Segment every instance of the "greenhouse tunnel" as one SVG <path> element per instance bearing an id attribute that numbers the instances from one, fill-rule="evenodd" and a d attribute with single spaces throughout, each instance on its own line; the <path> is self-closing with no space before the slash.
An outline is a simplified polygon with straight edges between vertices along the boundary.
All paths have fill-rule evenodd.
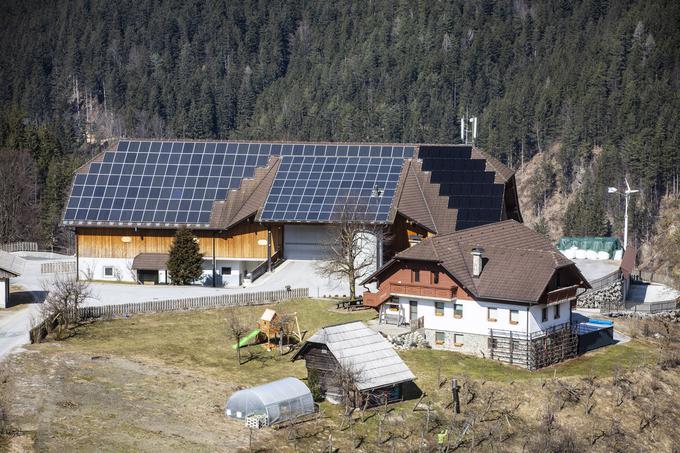
<path id="1" fill-rule="evenodd" d="M 266 425 L 270 425 L 315 412 L 315 408 L 312 395 L 308 387 L 299 379 L 288 377 L 273 382 L 235 392 L 227 401 L 225 415 L 231 418 L 243 420 L 250 416 L 257 415 L 266 415 Z"/>

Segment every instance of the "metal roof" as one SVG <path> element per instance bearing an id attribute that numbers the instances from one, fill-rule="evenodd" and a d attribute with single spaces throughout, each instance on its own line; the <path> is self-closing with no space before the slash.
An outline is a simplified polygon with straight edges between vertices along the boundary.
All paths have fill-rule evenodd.
<path id="1" fill-rule="evenodd" d="M 315 333 L 308 341 L 312 343 L 318 343 L 326 345 L 338 362 L 356 372 L 360 376 L 356 385 L 358 390 L 367 390 L 405 382 L 415 379 L 414 375 L 402 360 L 389 342 L 380 334 L 359 321 L 324 327 Z"/>
<path id="2" fill-rule="evenodd" d="M 22 274 L 24 270 L 25 264 L 25 260 L 17 256 L 10 253 L 4 251 L 0 251 L 0 278 L 5 278 L 16 277 Z"/>

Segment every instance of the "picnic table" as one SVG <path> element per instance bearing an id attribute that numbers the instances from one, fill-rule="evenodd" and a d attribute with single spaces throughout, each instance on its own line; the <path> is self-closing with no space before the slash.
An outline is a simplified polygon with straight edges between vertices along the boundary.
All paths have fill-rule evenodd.
<path id="1" fill-rule="evenodd" d="M 356 299 L 351 299 L 343 300 L 336 302 L 336 309 L 340 309 L 342 308 L 348 310 L 353 310 L 360 307 L 363 307 L 363 299 L 361 298 L 354 298 Z"/>

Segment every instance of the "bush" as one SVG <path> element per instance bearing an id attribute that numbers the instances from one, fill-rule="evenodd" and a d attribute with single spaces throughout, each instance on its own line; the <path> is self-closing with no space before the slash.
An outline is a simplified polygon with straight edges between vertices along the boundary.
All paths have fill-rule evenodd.
<path id="1" fill-rule="evenodd" d="M 319 380 L 318 373 L 315 369 L 308 369 L 308 385 L 310 389 L 314 402 L 319 402 L 323 401 L 324 397 L 321 388 Z"/>

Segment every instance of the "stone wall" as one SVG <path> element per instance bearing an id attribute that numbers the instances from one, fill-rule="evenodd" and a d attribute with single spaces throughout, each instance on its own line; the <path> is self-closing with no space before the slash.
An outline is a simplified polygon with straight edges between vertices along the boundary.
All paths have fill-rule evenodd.
<path id="1" fill-rule="evenodd" d="M 608 313 L 607 316 L 613 318 L 647 319 L 653 319 L 670 322 L 676 323 L 680 323 L 680 309 L 673 310 L 659 313 L 629 312 L 631 311 L 622 312 L 618 312 Z"/>
<path id="2" fill-rule="evenodd" d="M 623 310 L 623 294 L 622 281 L 618 281 L 599 290 L 592 291 L 588 291 L 577 298 L 577 308 L 587 308 L 600 309 L 603 303 L 608 307 L 613 307 L 620 306 Z"/>

